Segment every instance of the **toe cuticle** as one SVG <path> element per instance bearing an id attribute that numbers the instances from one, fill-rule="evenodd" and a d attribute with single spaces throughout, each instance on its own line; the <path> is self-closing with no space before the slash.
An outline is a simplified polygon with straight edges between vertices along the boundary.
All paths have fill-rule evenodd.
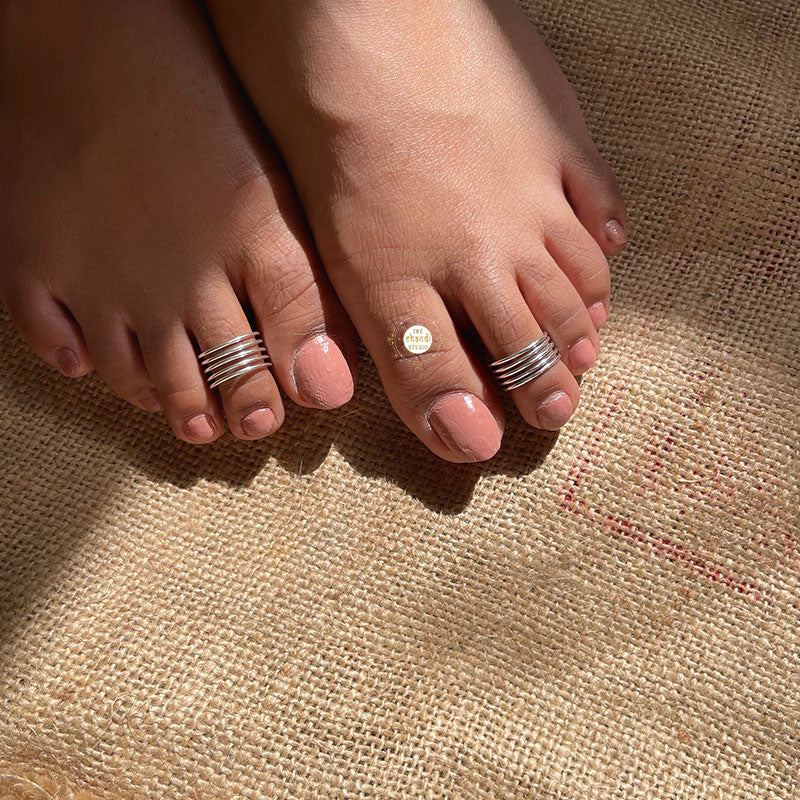
<path id="1" fill-rule="evenodd" d="M 305 342 L 295 353 L 292 360 L 294 378 L 298 393 L 303 401 L 314 407 L 324 409 L 333 409 L 345 404 L 352 398 L 354 388 L 352 374 L 340 347 L 326 334 L 321 334 Z"/>
<path id="2" fill-rule="evenodd" d="M 80 366 L 80 361 L 76 353 L 70 347 L 60 347 L 55 354 L 55 360 L 60 370 L 69 377 L 74 377 L 79 370 Z"/>
<path id="3" fill-rule="evenodd" d="M 626 244 L 627 240 L 624 226 L 618 219 L 612 219 L 605 223 L 605 229 L 606 235 L 609 241 L 614 247 L 621 248 Z"/>
<path id="4" fill-rule="evenodd" d="M 269 434 L 273 429 L 275 425 L 275 417 L 274 413 L 270 408 L 264 407 L 260 407 L 251 411 L 242 418 L 241 422 L 242 428 L 246 435 L 263 437 Z"/>
<path id="5" fill-rule="evenodd" d="M 568 421 L 574 410 L 569 396 L 564 391 L 557 391 L 548 396 L 537 408 L 537 416 L 541 424 L 548 429 L 555 429 L 560 427 Z"/>
<path id="6" fill-rule="evenodd" d="M 187 420 L 184 424 L 184 431 L 188 438 L 201 442 L 208 441 L 215 435 L 216 427 L 212 418 L 207 414 L 198 414 Z"/>
<path id="7" fill-rule="evenodd" d="M 440 397 L 431 405 L 427 414 L 428 422 L 447 447 L 455 456 L 471 461 L 482 461 L 492 457 L 499 449 L 502 437 L 502 432 L 494 416 L 486 405 L 476 396 L 468 393 L 458 392 Z"/>

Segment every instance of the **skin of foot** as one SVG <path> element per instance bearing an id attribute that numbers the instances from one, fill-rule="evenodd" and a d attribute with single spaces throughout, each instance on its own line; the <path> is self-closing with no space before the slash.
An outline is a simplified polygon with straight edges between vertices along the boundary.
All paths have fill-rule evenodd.
<path id="1" fill-rule="evenodd" d="M 0 184 L 6 204 L 0 225 L 0 297 L 22 335 L 38 355 L 67 376 L 80 377 L 93 370 L 120 396 L 146 411 L 163 410 L 176 436 L 194 444 L 214 441 L 227 427 L 240 439 L 257 439 L 275 432 L 285 417 L 279 387 L 295 402 L 314 408 L 334 408 L 352 396 L 357 352 L 356 334 L 321 269 L 293 189 L 282 164 L 230 74 L 206 17 L 194 3 L 175 0 L 53 0 L 4 4 L 0 130 Z M 196 354 L 254 329 L 260 331 L 274 366 L 232 379 L 210 392 Z"/>
<path id="2" fill-rule="evenodd" d="M 433 452 L 450 461 L 479 461 L 491 457 L 500 446 L 503 418 L 497 391 L 480 359 L 464 344 L 463 331 L 475 330 L 493 360 L 513 354 L 548 331 L 561 353 L 560 363 L 511 394 L 529 425 L 550 430 L 563 426 L 578 405 L 579 391 L 575 376 L 590 368 L 598 355 L 598 332 L 608 316 L 610 283 L 607 257 L 625 246 L 626 212 L 613 172 L 594 147 L 574 93 L 538 34 L 512 0 L 409 0 L 403 4 L 345 0 L 211 0 L 206 4 L 226 53 L 287 165 L 330 280 L 377 366 L 387 396 L 402 420 Z M 432 345 L 414 356 L 397 346 L 398 337 L 414 322 L 432 333 Z"/>

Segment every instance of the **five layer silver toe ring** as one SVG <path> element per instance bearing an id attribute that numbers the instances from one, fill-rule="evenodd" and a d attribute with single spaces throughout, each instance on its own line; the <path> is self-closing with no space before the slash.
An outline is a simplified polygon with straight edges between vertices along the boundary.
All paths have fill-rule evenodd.
<path id="1" fill-rule="evenodd" d="M 250 332 L 233 338 L 224 343 L 205 350 L 198 355 L 198 359 L 209 383 L 209 388 L 213 389 L 228 381 L 248 373 L 262 369 L 269 369 L 271 364 L 260 334 L 256 331 Z"/>

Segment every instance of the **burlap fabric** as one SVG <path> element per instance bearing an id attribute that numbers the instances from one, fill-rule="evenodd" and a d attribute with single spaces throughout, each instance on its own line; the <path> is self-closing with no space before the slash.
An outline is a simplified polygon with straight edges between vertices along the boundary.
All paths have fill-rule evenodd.
<path id="1" fill-rule="evenodd" d="M 92 378 L 75 383 L 56 374 L 30 354 L 4 316 L 0 322 L 0 442 L 2 521 L 0 546 L 0 798 L 535 798 L 539 800 L 610 798 L 788 799 L 800 797 L 800 551 L 798 547 L 798 285 L 800 173 L 800 12 L 794 0 L 606 0 L 578 3 L 545 0 L 530 11 L 576 88 L 598 143 L 618 172 L 630 209 L 630 247 L 613 264 L 615 295 L 601 363 L 584 381 L 581 411 L 558 437 L 529 430 L 510 408 L 502 453 L 483 466 L 449 466 L 427 453 L 395 418 L 366 359 L 355 400 L 336 414 L 292 409 L 279 436 L 256 446 L 226 438 L 208 449 L 179 444 L 161 419 L 131 409 Z"/>

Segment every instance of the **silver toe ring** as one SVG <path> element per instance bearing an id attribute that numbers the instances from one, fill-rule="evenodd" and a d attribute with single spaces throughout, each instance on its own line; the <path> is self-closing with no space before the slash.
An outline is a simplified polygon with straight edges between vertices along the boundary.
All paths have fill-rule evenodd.
<path id="1" fill-rule="evenodd" d="M 211 389 L 215 388 L 225 382 L 250 372 L 261 369 L 268 369 L 271 365 L 267 352 L 262 342 L 261 336 L 257 331 L 252 331 L 205 350 L 198 355 L 198 359 L 203 369 Z"/>
<path id="2" fill-rule="evenodd" d="M 508 391 L 518 388 L 535 379 L 554 366 L 560 359 L 559 352 L 549 335 L 545 332 L 541 337 L 512 355 L 502 358 L 491 363 L 490 368 L 497 378 L 501 388 Z"/>

